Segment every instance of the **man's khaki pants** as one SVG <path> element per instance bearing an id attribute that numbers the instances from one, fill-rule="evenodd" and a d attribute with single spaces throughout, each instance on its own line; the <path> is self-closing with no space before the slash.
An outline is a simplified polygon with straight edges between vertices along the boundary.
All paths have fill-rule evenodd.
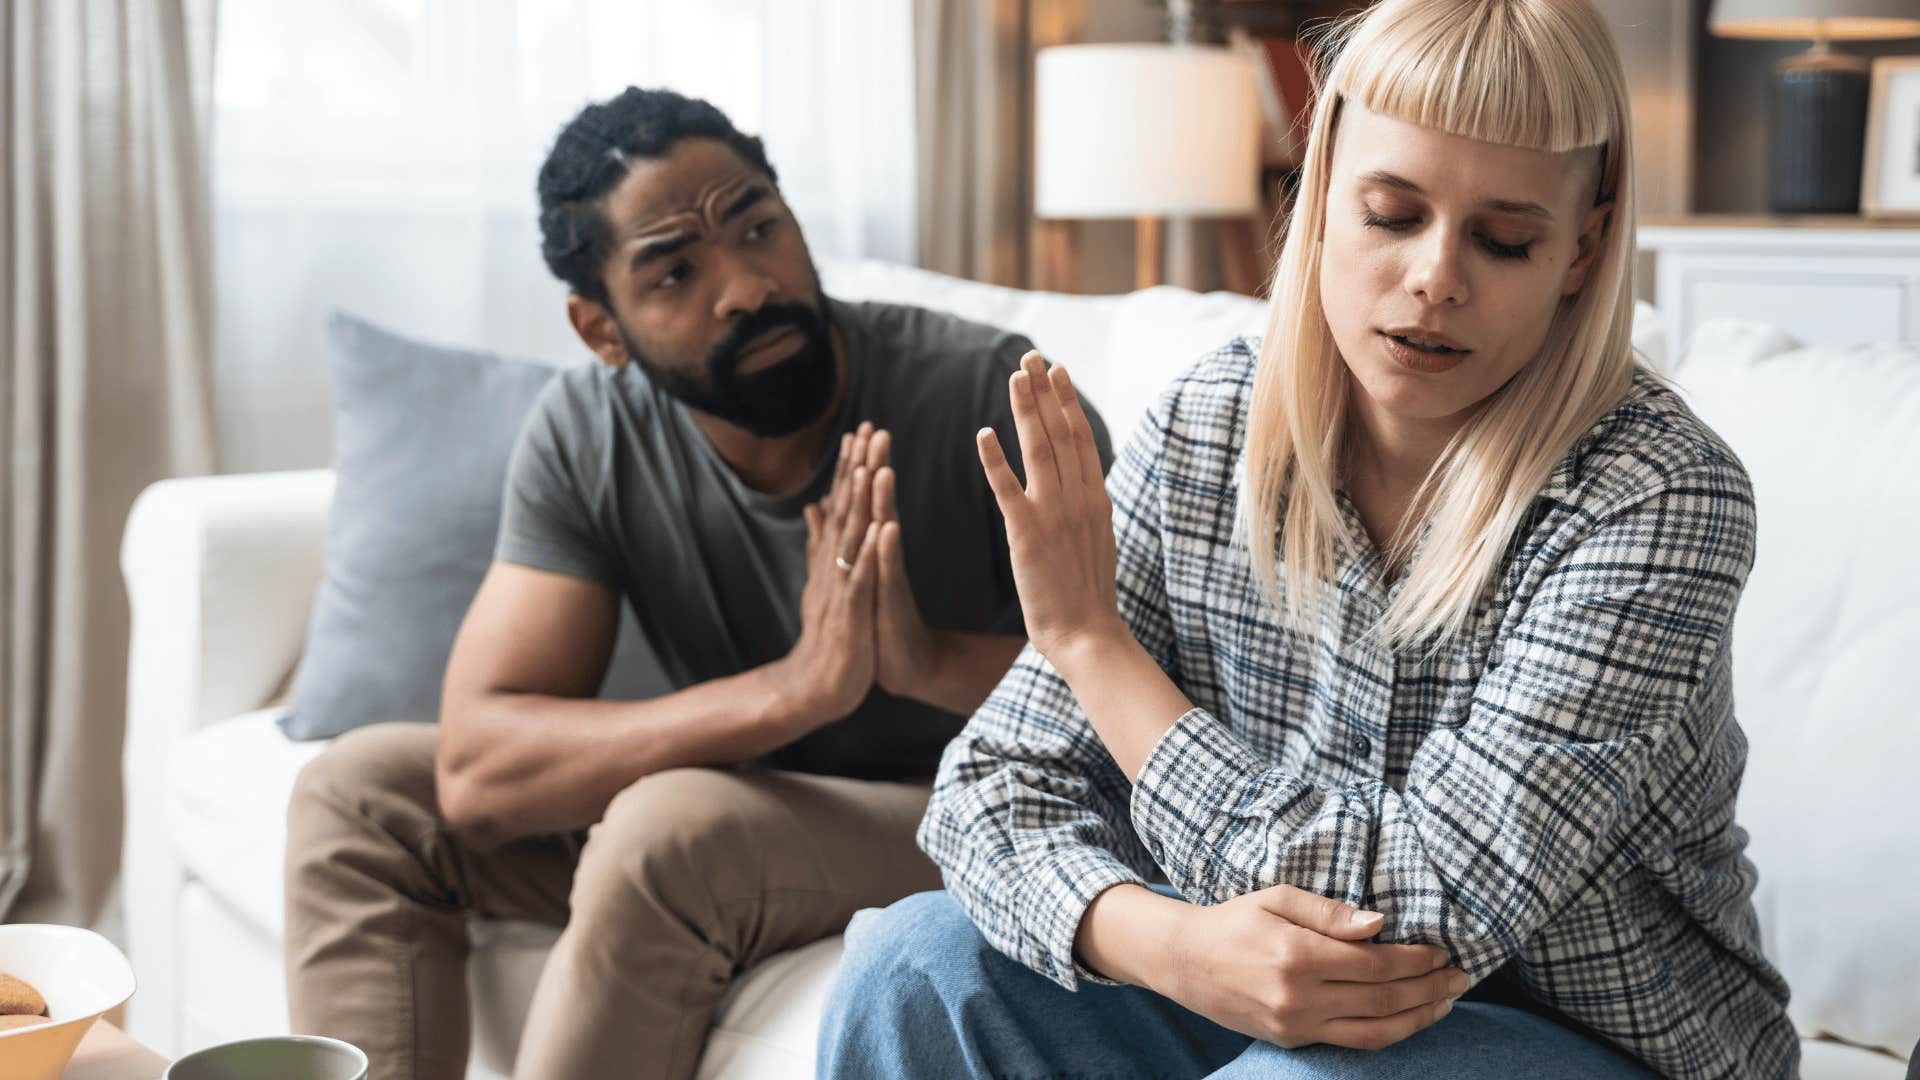
<path id="1" fill-rule="evenodd" d="M 434 786 L 435 726 L 389 723 L 342 735 L 300 773 L 289 807 L 286 879 L 286 939 L 289 998 L 294 1030 L 343 1038 L 366 1050 L 373 1080 L 463 1078 L 469 1042 L 466 972 L 469 916 L 531 920 L 564 927 L 538 983 L 515 1068 L 516 1078 L 689 1077 L 694 1073 L 717 1004 L 734 976 L 765 957 L 840 932 L 855 911 L 940 886 L 937 870 L 913 842 L 928 796 L 928 786 L 739 769 L 676 769 L 649 776 L 624 789 L 588 833 L 527 838 L 482 851 L 461 843 L 439 816 Z"/>

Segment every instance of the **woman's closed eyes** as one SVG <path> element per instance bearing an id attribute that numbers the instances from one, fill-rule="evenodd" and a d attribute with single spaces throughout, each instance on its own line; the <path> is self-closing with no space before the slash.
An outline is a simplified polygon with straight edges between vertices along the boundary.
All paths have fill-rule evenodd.
<path id="1" fill-rule="evenodd" d="M 1504 244 L 1482 234 L 1477 238 L 1490 255 L 1500 259 L 1527 260 L 1530 256 L 1531 242 L 1523 244 Z M 1416 217 L 1391 218 L 1380 215 L 1368 208 L 1362 208 L 1364 224 L 1369 227 L 1383 229 L 1393 232 L 1401 232 L 1418 222 Z"/>

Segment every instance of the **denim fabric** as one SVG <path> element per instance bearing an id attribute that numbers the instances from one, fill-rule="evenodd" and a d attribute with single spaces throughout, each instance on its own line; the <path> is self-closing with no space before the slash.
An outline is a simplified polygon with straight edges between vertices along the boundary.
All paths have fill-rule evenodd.
<path id="1" fill-rule="evenodd" d="M 996 951 L 946 892 L 928 892 L 857 914 L 846 932 L 846 952 L 821 1028 L 816 1075 L 825 1079 L 991 1077 L 997 1080 L 1168 1080 L 1203 1077 L 1238 1080 L 1465 1080 L 1469 1078 L 1550 1076 L 1567 1080 L 1608 1080 L 1653 1076 L 1629 1058 L 1531 1011 L 1465 998 L 1438 1024 L 1379 1052 L 1320 1045 L 1289 1050 L 1229 1030 L 1146 989 L 1084 982 L 1071 992 Z"/>

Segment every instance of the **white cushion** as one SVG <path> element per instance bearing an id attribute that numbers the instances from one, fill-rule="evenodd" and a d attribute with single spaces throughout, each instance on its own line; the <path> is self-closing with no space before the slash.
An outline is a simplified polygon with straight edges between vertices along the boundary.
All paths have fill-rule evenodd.
<path id="1" fill-rule="evenodd" d="M 1920 787 L 1912 782 L 1920 751 L 1920 571 L 1913 560 L 1920 529 L 1920 352 L 1910 347 L 1799 348 L 1783 332 L 1757 323 L 1721 319 L 1702 325 L 1674 375 L 1697 413 L 1726 439 L 1752 475 L 1758 518 L 1757 558 L 1735 621 L 1735 708 L 1752 745 L 1736 818 L 1751 832 L 1750 854 L 1762 875 L 1755 898 L 1767 951 L 1792 987 L 1791 1015 L 1803 1034 L 1826 1034 L 1905 1056 L 1920 1038 L 1920 938 L 1912 933 L 1920 888 Z"/>
<path id="2" fill-rule="evenodd" d="M 282 861 L 286 840 L 286 809 L 296 773 L 326 747 L 324 742 L 293 742 L 275 724 L 284 710 L 276 708 L 252 712 L 200 728 L 173 748 L 167 788 L 169 835 L 182 865 L 229 905 L 278 940 L 284 928 Z"/>
<path id="3" fill-rule="evenodd" d="M 239 1039 L 287 1032 L 288 1026 L 281 938 L 263 931 L 252 919 L 236 912 L 202 882 L 190 880 L 181 887 L 178 915 L 178 945 L 190 961 L 183 966 L 183 1044 L 175 1052 L 183 1054 L 199 1048 Z"/>
<path id="4" fill-rule="evenodd" d="M 1169 383 L 1201 357 L 1239 336 L 1264 335 L 1268 306 L 1264 301 L 1224 292 L 1201 295 L 1182 289 L 1164 286 L 1128 294 L 1113 320 L 1106 354 L 1101 357 L 1097 380 L 1087 380 L 1106 419 L 1117 451 L 1132 435 L 1139 421 Z M 1060 356 L 1078 381 L 1086 364 L 1071 356 Z"/>
<path id="5" fill-rule="evenodd" d="M 712 1026 L 696 1080 L 748 1080 L 777 1077 L 807 1080 L 813 1076 L 818 1030 L 843 951 L 843 937 L 837 935 L 770 958 L 735 981 Z"/>
<path id="6" fill-rule="evenodd" d="M 1803 1080 L 1900 1080 L 1908 1075 L 1906 1063 L 1902 1059 L 1884 1053 L 1824 1040 L 1802 1040 L 1802 1073 Z"/>

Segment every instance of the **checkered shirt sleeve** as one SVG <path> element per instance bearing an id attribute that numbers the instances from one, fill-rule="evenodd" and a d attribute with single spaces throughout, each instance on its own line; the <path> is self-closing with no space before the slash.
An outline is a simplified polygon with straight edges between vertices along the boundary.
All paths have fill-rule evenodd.
<path id="1" fill-rule="evenodd" d="M 1133 785 L 1118 770 L 1062 679 L 1029 647 L 944 755 L 920 838 L 956 897 L 997 948 L 1069 988 L 1096 975 L 1074 959 L 1073 940 L 1088 903 L 1105 888 L 1161 872 L 1192 903 L 1215 904 L 1270 885 L 1292 885 L 1386 914 L 1381 941 L 1440 944 L 1475 981 L 1509 966 L 1529 992 L 1671 1076 L 1793 1076 L 1799 1047 L 1785 1013 L 1786 985 L 1762 954 L 1750 897 L 1756 877 L 1732 814 L 1746 747 L 1732 711 L 1731 654 L 1733 615 L 1755 554 L 1755 507 L 1745 468 L 1670 390 L 1637 372 L 1633 392 L 1574 447 L 1529 513 L 1465 630 L 1431 653 L 1388 651 L 1367 629 L 1394 595 L 1372 550 L 1343 562 L 1315 638 L 1287 626 L 1262 596 L 1232 525 L 1256 343 L 1239 341 L 1206 358 L 1165 392 L 1110 473 L 1122 613 L 1137 638 L 1195 705 L 1156 744 Z M 1349 532 L 1363 528 L 1348 500 Z"/>

